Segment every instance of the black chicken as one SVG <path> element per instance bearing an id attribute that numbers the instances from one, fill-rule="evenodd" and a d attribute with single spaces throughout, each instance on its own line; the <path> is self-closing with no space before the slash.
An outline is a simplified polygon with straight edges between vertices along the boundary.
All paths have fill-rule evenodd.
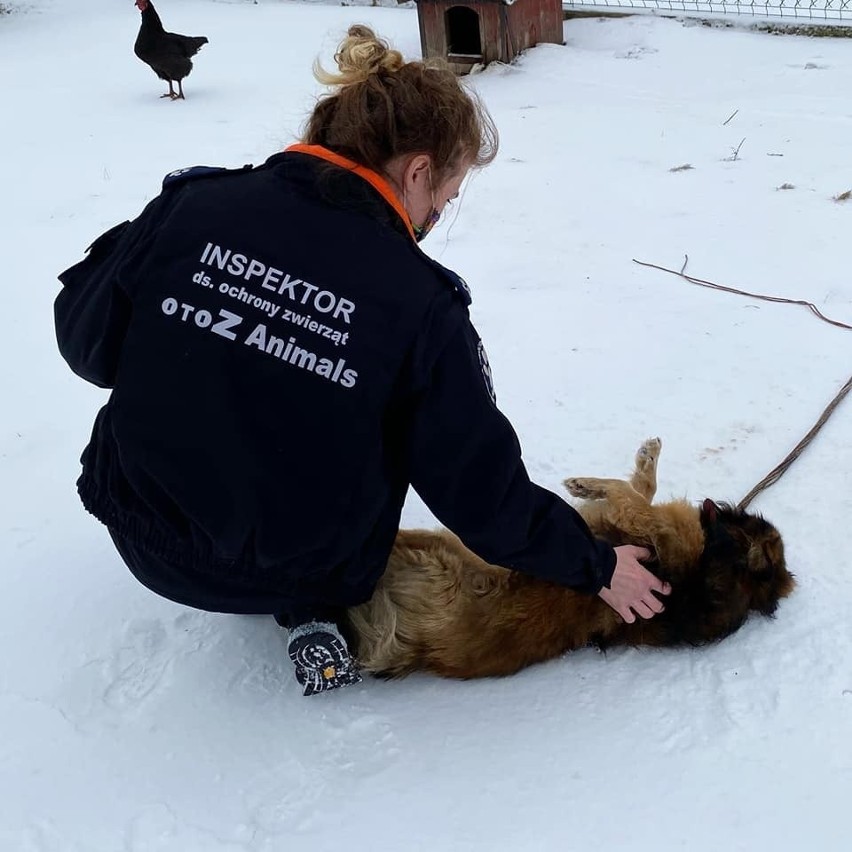
<path id="1" fill-rule="evenodd" d="M 134 47 L 136 56 L 151 67 L 158 77 L 169 82 L 169 92 L 160 96 L 174 99 L 184 99 L 182 80 L 192 71 L 192 58 L 208 40 L 206 37 L 194 37 L 166 32 L 152 3 L 147 0 L 135 0 L 135 4 L 142 14 L 142 21 Z M 177 82 L 178 90 L 175 94 L 173 82 Z"/>

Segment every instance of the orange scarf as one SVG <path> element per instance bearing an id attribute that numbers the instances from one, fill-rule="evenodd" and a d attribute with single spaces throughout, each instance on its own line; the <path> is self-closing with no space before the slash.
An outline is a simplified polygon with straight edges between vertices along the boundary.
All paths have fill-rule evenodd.
<path id="1" fill-rule="evenodd" d="M 391 206 L 398 214 L 407 228 L 412 238 L 416 241 L 415 234 L 410 217 L 387 180 L 374 171 L 334 152 L 322 146 L 297 143 L 287 147 L 284 151 L 307 154 L 325 160 L 350 171 L 368 182 Z"/>

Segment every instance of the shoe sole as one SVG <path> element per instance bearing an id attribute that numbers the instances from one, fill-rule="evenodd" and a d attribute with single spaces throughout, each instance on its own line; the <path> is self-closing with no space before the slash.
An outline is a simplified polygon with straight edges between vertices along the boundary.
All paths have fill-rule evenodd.
<path id="1" fill-rule="evenodd" d="M 361 682 L 361 676 L 355 667 L 346 647 L 335 634 L 324 631 L 315 631 L 291 641 L 288 647 L 289 656 L 295 667 L 297 680 L 303 687 L 305 696 Z"/>

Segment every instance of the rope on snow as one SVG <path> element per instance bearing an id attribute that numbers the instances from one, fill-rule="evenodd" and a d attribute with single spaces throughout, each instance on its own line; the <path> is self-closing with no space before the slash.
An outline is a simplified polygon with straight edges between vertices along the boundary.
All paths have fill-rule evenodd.
<path id="1" fill-rule="evenodd" d="M 827 420 L 852 387 L 852 375 L 825 409 L 815 424 L 783 460 L 758 483 L 737 505 L 737 509 L 744 510 L 760 492 L 776 482 L 810 443 Z M 852 330 L 852 326 L 830 318 L 821 313 L 815 305 L 809 301 L 756 294 L 690 276 L 685 273 L 689 255 L 685 255 L 683 266 L 679 272 L 655 264 L 633 259 L 636 264 L 676 275 L 694 284 L 769 302 L 794 304 L 806 307 L 820 319 L 837 327 Z"/>

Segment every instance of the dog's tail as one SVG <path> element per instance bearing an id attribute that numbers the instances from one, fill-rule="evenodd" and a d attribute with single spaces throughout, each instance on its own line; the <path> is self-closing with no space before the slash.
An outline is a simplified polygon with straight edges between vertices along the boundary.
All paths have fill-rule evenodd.
<path id="1" fill-rule="evenodd" d="M 404 664 L 412 656 L 411 652 L 400 639 L 398 635 L 398 610 L 384 584 L 381 582 L 368 602 L 349 609 L 347 614 L 350 627 L 355 639 L 354 653 L 361 668 L 374 675 L 386 677 L 400 676 L 409 672 L 413 666 Z"/>

